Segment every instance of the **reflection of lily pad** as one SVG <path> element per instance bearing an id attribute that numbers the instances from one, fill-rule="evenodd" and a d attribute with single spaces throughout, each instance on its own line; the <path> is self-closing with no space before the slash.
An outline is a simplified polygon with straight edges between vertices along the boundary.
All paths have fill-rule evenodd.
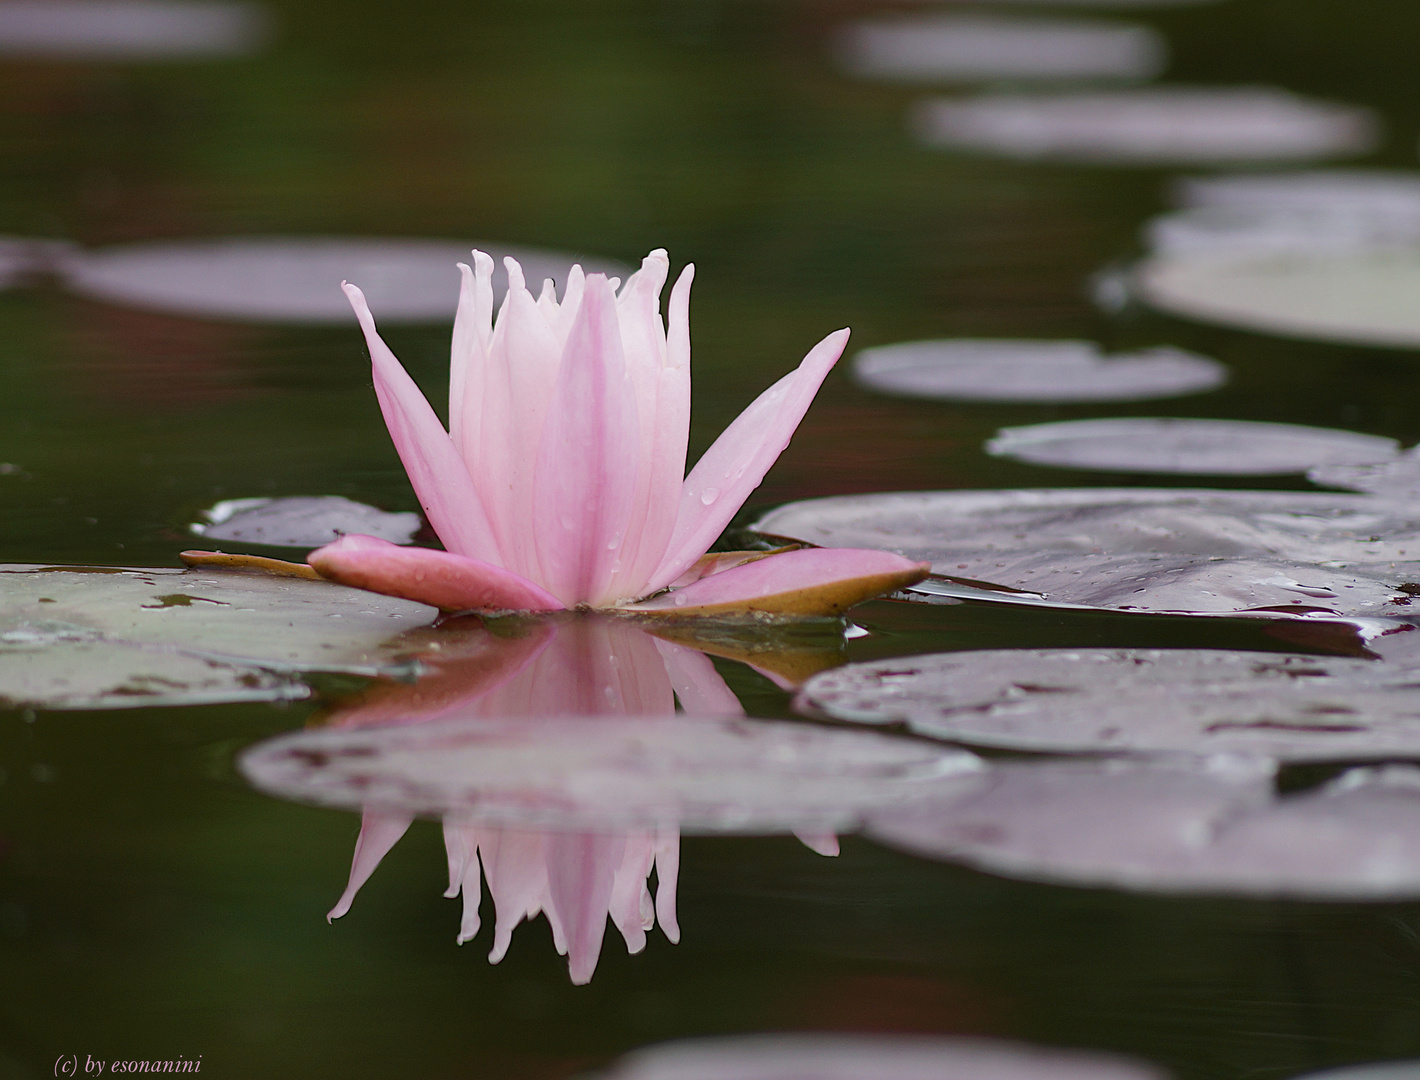
<path id="1" fill-rule="evenodd" d="M 598 1074 L 604 1080 L 877 1080 L 1118 1080 L 1163 1080 L 1163 1073 L 1149 1065 L 1110 1055 L 969 1038 L 825 1034 L 771 1034 L 689 1040 L 640 1049 L 621 1059 L 609 1072 Z"/>
<path id="2" fill-rule="evenodd" d="M 1111 471 L 1231 475 L 1270 475 L 1301 473 L 1316 466 L 1365 464 L 1393 459 L 1401 450 L 1397 440 L 1347 431 L 1298 425 L 1234 420 L 1156 418 L 1109 418 L 1049 423 L 1001 429 L 985 446 L 989 454 L 1050 466 Z"/>
<path id="3" fill-rule="evenodd" d="M 343 535 L 356 534 L 369 535 L 396 543 L 409 543 L 422 526 L 421 515 L 412 512 L 392 513 L 338 496 L 254 498 L 223 501 L 203 512 L 204 521 L 191 526 L 192 531 L 210 540 L 262 545 L 313 548 L 336 541 Z"/>
<path id="4" fill-rule="evenodd" d="M 798 698 L 799 707 L 855 722 L 908 724 L 916 732 L 978 745 L 1044 751 L 1139 751 L 1244 752 L 1292 760 L 1333 760 L 1404 755 L 1420 757 L 1420 678 L 1413 670 L 1367 660 L 1204 650 L 1090 649 L 960 651 L 855 664 L 821 673 L 808 682 Z"/>
<path id="5" fill-rule="evenodd" d="M 931 562 L 938 578 L 913 588 L 974 599 L 1133 611 L 1340 618 L 1407 615 L 1413 596 L 1404 586 L 1420 581 L 1420 509 L 1411 503 L 1355 494 L 1098 488 L 898 493 L 838 497 L 793 503 L 771 512 L 753 526 L 761 533 L 825 546 L 878 547 Z"/>
<path id="6" fill-rule="evenodd" d="M 1264 766 L 1254 760 L 1220 758 L 1206 764 L 1110 761 L 1004 765 L 993 771 L 983 791 L 958 800 L 873 818 L 869 833 L 891 845 L 1016 877 L 1157 892 L 1235 894 L 1321 900 L 1386 900 L 1420 896 L 1420 770 L 1406 765 L 1353 770 L 1322 789 L 1277 799 Z"/>
<path id="7" fill-rule="evenodd" d="M 9 565 L 0 568 L 0 703 L 52 708 L 94 708 L 299 697 L 307 692 L 293 677 L 300 672 L 336 672 L 370 676 L 403 672 L 408 666 L 389 643 L 402 631 L 428 623 L 436 613 L 424 606 L 319 581 L 230 571 Z"/>
<path id="8" fill-rule="evenodd" d="M 853 360 L 854 377 L 861 385 L 885 393 L 944 400 L 1053 403 L 1058 402 L 1155 399 L 1197 393 L 1216 388 L 1227 380 L 1227 368 L 1213 360 L 1174 348 L 1162 347 L 1106 357 L 1094 343 L 1079 341 L 961 339 L 899 343 L 861 351 Z"/>
<path id="9" fill-rule="evenodd" d="M 473 718 L 380 728 L 310 730 L 269 740 L 244 753 L 240 766 L 255 786 L 281 797 L 352 808 L 370 805 L 427 815 L 472 814 L 482 823 L 522 828 L 585 829 L 679 825 L 683 829 L 758 833 L 793 829 L 832 832 L 855 828 L 868 810 L 898 805 L 934 793 L 963 790 L 979 783 L 982 765 L 974 755 L 919 742 L 805 724 L 726 718 L 578 716 L 515 719 Z"/>
<path id="10" fill-rule="evenodd" d="M 1135 273 L 1135 284 L 1141 296 L 1156 308 L 1192 319 L 1292 337 L 1364 345 L 1409 348 L 1420 346 L 1420 306 L 1414 302 L 1420 291 L 1420 249 L 1385 246 L 1365 250 L 1305 255 L 1294 253 L 1233 259 L 1203 255 L 1153 258 L 1143 263 Z"/>

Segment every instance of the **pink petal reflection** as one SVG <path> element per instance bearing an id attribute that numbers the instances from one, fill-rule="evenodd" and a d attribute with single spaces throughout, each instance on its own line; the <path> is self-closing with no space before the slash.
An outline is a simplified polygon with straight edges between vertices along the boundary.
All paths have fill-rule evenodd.
<path id="1" fill-rule="evenodd" d="M 547 618 L 508 619 L 492 624 L 472 618 L 457 619 L 410 642 L 426 673 L 414 684 L 384 684 L 357 696 L 324 718 L 331 727 L 358 728 L 416 724 L 453 718 L 505 722 L 507 717 L 644 716 L 648 723 L 673 723 L 676 700 L 702 715 L 743 715 L 739 702 L 703 652 L 653 637 L 627 619 L 563 614 Z M 483 878 L 495 910 L 490 962 L 500 962 L 520 921 L 546 914 L 559 952 L 567 955 L 571 981 L 581 985 L 593 978 L 609 917 L 633 954 L 642 950 L 657 920 L 669 941 L 679 941 L 675 896 L 679 859 L 679 830 L 672 826 L 601 832 L 549 831 L 493 825 L 466 812 L 444 817 L 450 897 L 464 897 L 457 941 L 461 944 L 479 934 Z M 348 886 L 330 917 L 345 915 L 359 889 L 407 827 L 413 815 L 367 807 Z M 818 852 L 834 845 L 831 833 L 805 833 L 805 843 Z M 658 883 L 653 895 L 648 881 L 654 869 Z"/>

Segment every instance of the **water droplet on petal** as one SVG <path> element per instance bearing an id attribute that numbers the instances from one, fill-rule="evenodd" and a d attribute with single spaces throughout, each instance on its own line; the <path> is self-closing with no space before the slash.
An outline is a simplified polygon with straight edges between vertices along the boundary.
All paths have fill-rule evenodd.
<path id="1" fill-rule="evenodd" d="M 708 506 L 714 503 L 718 498 L 720 493 L 718 488 L 711 487 L 705 489 L 701 495 L 701 500 L 702 504 Z"/>
<path id="2" fill-rule="evenodd" d="M 684 596 L 678 595 L 674 597 L 674 602 L 676 606 L 684 606 L 686 602 Z"/>

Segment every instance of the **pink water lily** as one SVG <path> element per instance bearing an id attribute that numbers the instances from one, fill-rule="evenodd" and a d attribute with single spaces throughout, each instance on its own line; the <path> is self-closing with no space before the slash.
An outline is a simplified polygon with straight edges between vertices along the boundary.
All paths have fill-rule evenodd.
<path id="1" fill-rule="evenodd" d="M 551 610 L 586 607 L 673 614 L 737 612 L 829 614 L 923 578 L 927 567 L 880 550 L 818 549 L 706 557 L 707 552 L 783 450 L 849 338 L 847 329 L 830 334 L 807 354 L 801 365 L 755 399 L 685 476 L 690 405 L 689 295 L 694 266 L 687 266 L 671 290 L 666 326 L 659 307 L 670 264 L 665 250 L 655 250 L 624 283 L 572 266 L 560 302 L 550 280 L 535 299 L 516 260 L 505 259 L 510 287 L 494 322 L 491 257 L 475 250 L 473 269 L 461 263 L 462 289 L 453 330 L 448 431 L 378 333 L 362 292 L 352 284 L 344 285 L 370 348 L 376 393 L 389 431 L 426 515 L 447 550 L 405 548 L 369 537 L 349 536 L 310 554 L 310 565 L 332 580 L 453 610 Z"/>

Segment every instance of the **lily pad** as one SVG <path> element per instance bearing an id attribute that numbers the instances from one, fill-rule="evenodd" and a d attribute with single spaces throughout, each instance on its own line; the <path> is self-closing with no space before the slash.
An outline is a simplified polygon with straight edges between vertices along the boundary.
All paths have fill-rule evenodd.
<path id="1" fill-rule="evenodd" d="M 409 663 L 394 639 L 403 631 L 430 623 L 436 614 L 432 608 L 323 582 L 239 571 L 0 565 L 0 704 L 46 708 L 109 708 L 301 697 L 309 693 L 295 676 L 307 672 L 333 672 L 369 676 L 409 674 Z"/>
<path id="2" fill-rule="evenodd" d="M 353 325 L 353 314 L 339 284 L 347 279 L 360 285 L 383 323 L 449 323 L 454 318 L 459 292 L 458 262 L 469 263 L 472 244 L 445 240 L 315 237 L 244 237 L 199 241 L 152 242 L 72 253 L 60 266 L 67 287 L 85 296 L 112 303 L 192 316 L 280 323 Z M 496 295 L 507 287 L 501 261 L 504 256 L 517 257 L 532 287 L 547 277 L 563 283 L 572 264 L 580 261 L 585 269 L 624 275 L 624 266 L 607 260 L 581 260 L 567 253 L 493 245 L 479 245 L 500 263 L 494 281 Z"/>
<path id="3" fill-rule="evenodd" d="M 1420 246 L 1385 246 L 1317 253 L 1285 252 L 1237 259 L 1204 254 L 1164 255 L 1146 260 L 1135 269 L 1131 288 L 1153 307 L 1190 319 L 1303 339 L 1408 349 L 1420 347 L 1420 310 L 1413 301 L 1420 289 Z"/>
<path id="4" fill-rule="evenodd" d="M 929 145 L 980 151 L 1023 160 L 1065 160 L 1085 163 L 1156 165 L 1210 161 L 1230 162 L 1302 160 L 1371 151 L 1378 139 L 1378 122 L 1368 109 L 1304 99 L 1276 88 L 1174 88 L 1058 94 L 996 94 L 964 99 L 937 99 L 920 104 L 914 122 L 920 138 Z"/>
<path id="5" fill-rule="evenodd" d="M 688 1040 L 640 1049 L 620 1059 L 608 1072 L 597 1074 L 603 1080 L 807 1080 L 1002 1080 L 1163 1080 L 1165 1074 L 1147 1064 L 1116 1056 L 982 1039 L 900 1036 L 823 1034 L 769 1034 Z"/>
<path id="6" fill-rule="evenodd" d="M 1420 756 L 1420 675 L 1414 669 L 1366 660 L 1212 650 L 1084 649 L 965 651 L 854 664 L 819 673 L 807 682 L 795 703 L 799 709 L 860 723 L 904 723 L 916 732 L 975 745 L 1036 751 L 1246 753 L 1286 760 L 1372 759 L 1390 756 Z"/>
<path id="7" fill-rule="evenodd" d="M 1268 173 L 1245 173 L 1181 178 L 1174 186 L 1175 199 L 1184 206 L 1261 211 L 1348 211 L 1368 213 L 1407 220 L 1420 216 L 1420 172 L 1405 170 L 1355 169 L 1331 169 Z"/>
<path id="8" fill-rule="evenodd" d="M 992 771 L 983 790 L 962 799 L 872 818 L 869 834 L 888 844 L 1013 877 L 1151 892 L 1224 894 L 1329 901 L 1393 900 L 1420 897 L 1420 769 L 1408 766 L 1354 769 L 1321 789 L 1280 798 L 1273 795 L 1266 765 L 1257 759 L 1216 758 L 1207 763 L 1115 761 L 1004 765 Z"/>
<path id="9" fill-rule="evenodd" d="M 264 10 L 255 4 L 214 0 L 6 0 L 0 4 L 0 55 L 65 59 L 94 59 L 135 61 L 240 55 L 257 50 L 268 36 L 269 21 Z"/>
<path id="10" fill-rule="evenodd" d="M 1227 380 L 1227 367 L 1210 359 L 1166 346 L 1106 357 L 1095 343 L 1077 341 L 983 340 L 961 339 L 902 343 L 864 350 L 854 358 L 853 375 L 861 385 L 885 393 L 945 400 L 1051 403 L 1085 401 L 1141 400 L 1179 396 L 1215 389 Z"/>
<path id="11" fill-rule="evenodd" d="M 1151 255 L 1160 258 L 1250 258 L 1292 254 L 1304 257 L 1363 251 L 1380 246 L 1412 245 L 1420 241 L 1420 214 L 1349 208 L 1257 208 L 1208 207 L 1167 214 L 1151 220 L 1144 233 Z"/>
<path id="12" fill-rule="evenodd" d="M 1147 27 L 1086 20 L 1009 19 L 977 16 L 932 16 L 862 21 L 846 26 L 840 37 L 840 57 L 846 70 L 861 77 L 913 81 L 975 81 L 1005 79 L 1151 78 L 1163 70 L 1168 49 L 1158 33 Z"/>
<path id="13" fill-rule="evenodd" d="M 1370 464 L 1348 465 L 1340 464 L 1320 465 L 1308 470 L 1307 476 L 1313 483 L 1375 494 L 1398 500 L 1420 500 L 1420 448 L 1413 448 L 1395 459 Z"/>
<path id="14" fill-rule="evenodd" d="M 1339 430 L 1298 425 L 1231 420 L 1155 418 L 1124 418 L 1069 421 L 1001 429 L 984 447 L 989 454 L 1037 464 L 1069 468 L 1133 472 L 1232 475 L 1279 475 L 1304 472 L 1314 466 L 1366 464 L 1391 460 L 1400 453 L 1400 444 L 1394 439 Z"/>
<path id="15" fill-rule="evenodd" d="M 518 718 L 471 717 L 400 726 L 303 731 L 268 740 L 244 752 L 238 763 L 256 787 L 283 798 L 354 809 L 369 805 L 428 816 L 471 815 L 487 825 L 577 831 L 678 825 L 689 831 L 756 833 L 787 831 L 836 832 L 857 828 L 865 813 L 942 792 L 963 790 L 979 784 L 985 766 L 972 754 L 919 742 L 797 723 L 728 718 L 586 715 Z"/>
<path id="16" fill-rule="evenodd" d="M 938 577 L 911 588 L 920 592 L 1010 603 L 1148 612 L 1337 619 L 1405 616 L 1414 597 L 1404 586 L 1420 582 L 1420 509 L 1414 503 L 1356 494 L 1094 488 L 892 493 L 809 500 L 780 507 L 753 524 L 760 533 L 824 546 L 879 547 L 930 562 Z"/>
<path id="17" fill-rule="evenodd" d="M 420 514 L 410 512 L 391 513 L 338 496 L 251 498 L 223 501 L 203 512 L 204 522 L 193 523 L 191 531 L 210 540 L 304 548 L 313 548 L 337 541 L 342 535 L 363 534 L 402 544 L 410 542 L 422 526 Z"/>
<path id="18" fill-rule="evenodd" d="M 1420 1060 L 1402 1060 L 1353 1065 L 1307 1074 L 1294 1080 L 1420 1080 Z"/>

